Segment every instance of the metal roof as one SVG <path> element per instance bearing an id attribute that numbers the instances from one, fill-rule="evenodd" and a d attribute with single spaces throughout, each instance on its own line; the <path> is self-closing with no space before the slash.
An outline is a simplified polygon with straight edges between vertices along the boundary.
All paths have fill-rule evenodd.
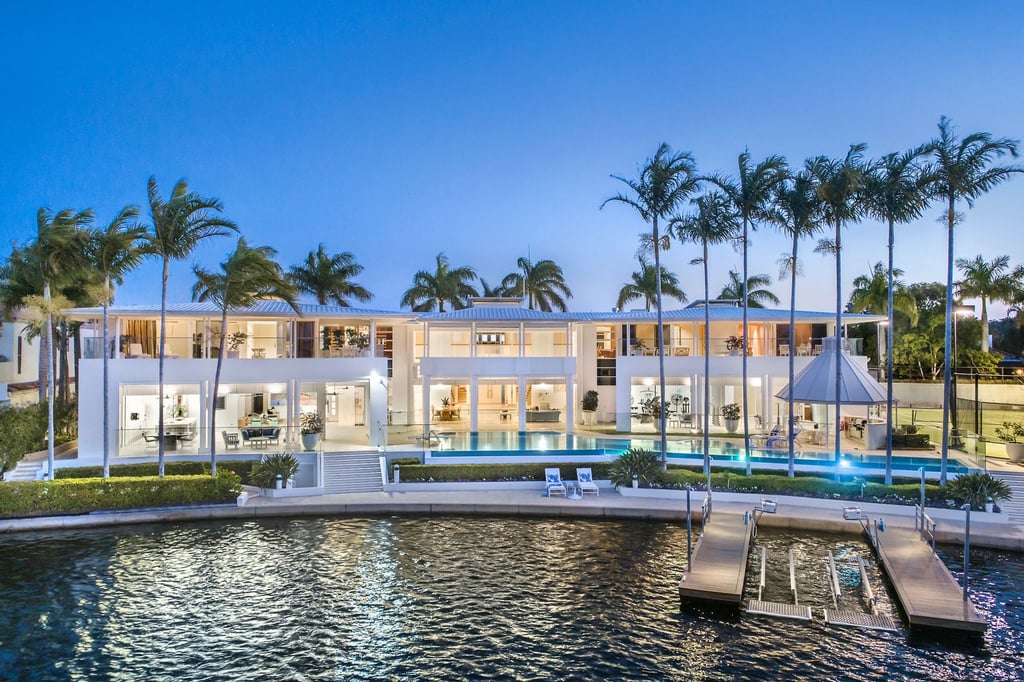
<path id="1" fill-rule="evenodd" d="M 338 306 L 300 303 L 298 307 L 303 317 L 342 317 L 346 318 L 391 317 L 410 318 L 415 317 L 415 313 L 367 309 Z M 298 317 L 291 307 L 283 301 L 268 300 L 258 302 L 249 308 L 232 310 L 231 314 L 236 315 L 241 314 L 253 316 L 280 317 Z M 168 315 L 207 317 L 221 315 L 221 309 L 214 302 L 190 302 L 186 303 L 168 303 L 167 310 Z M 158 316 L 162 313 L 160 307 L 147 304 L 139 305 L 120 305 L 110 306 L 108 311 L 110 315 L 119 316 L 133 315 L 146 316 Z M 102 317 L 102 307 L 71 308 L 66 314 L 75 317 Z"/>
<path id="2" fill-rule="evenodd" d="M 871 375 L 844 352 L 840 353 L 836 351 L 836 337 L 824 338 L 822 353 L 816 357 L 798 374 L 794 378 L 792 389 L 794 400 L 809 403 L 830 403 L 835 402 L 837 369 L 836 362 L 840 362 L 840 376 L 839 394 L 843 404 L 870 405 L 887 401 L 887 391 Z M 788 401 L 791 387 L 787 386 L 775 396 Z"/>
<path id="3" fill-rule="evenodd" d="M 656 311 L 639 310 L 619 312 L 599 312 L 589 313 L 589 319 L 593 321 L 632 322 L 656 322 Z M 748 308 L 748 322 L 773 322 L 788 323 L 790 313 L 789 309 Z M 707 310 L 711 322 L 742 321 L 743 307 L 724 305 L 710 305 Z M 669 322 L 691 321 L 702 322 L 705 316 L 704 306 L 663 311 L 663 320 Z M 816 321 L 827 322 L 835 319 L 835 312 L 797 310 L 794 317 L 799 321 Z M 887 319 L 885 315 L 856 314 L 843 312 L 842 320 L 847 323 L 875 322 Z"/>
<path id="4" fill-rule="evenodd" d="M 485 305 L 465 308 L 441 313 L 435 312 L 417 314 L 416 319 L 422 322 L 449 322 L 498 321 L 517 322 L 521 321 L 538 322 L 563 322 L 586 321 L 588 317 L 587 313 L 547 312 L 523 308 L 517 305 Z"/>

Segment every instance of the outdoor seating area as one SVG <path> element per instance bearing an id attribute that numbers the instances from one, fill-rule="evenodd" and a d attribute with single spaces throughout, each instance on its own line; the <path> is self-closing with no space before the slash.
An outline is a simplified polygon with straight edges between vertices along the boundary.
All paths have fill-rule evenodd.
<path id="1" fill-rule="evenodd" d="M 278 444 L 280 436 L 281 427 L 252 427 L 240 429 L 242 444 L 250 447 L 257 448 L 266 447 L 271 444 Z"/>

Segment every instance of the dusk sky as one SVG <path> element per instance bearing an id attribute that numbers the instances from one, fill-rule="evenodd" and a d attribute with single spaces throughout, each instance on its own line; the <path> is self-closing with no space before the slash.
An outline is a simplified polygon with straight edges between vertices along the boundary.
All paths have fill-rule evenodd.
<path id="1" fill-rule="evenodd" d="M 737 155 L 747 146 L 757 160 L 776 152 L 798 165 L 812 155 L 842 156 L 850 143 L 866 142 L 869 157 L 902 150 L 933 138 L 940 115 L 950 116 L 962 134 L 981 130 L 1016 139 L 1024 137 L 1024 3 L 932 0 L 928 2 L 570 3 L 535 2 L 153 3 L 7 3 L 0 28 L 0 59 L 6 68 L 0 124 L 0 255 L 34 236 L 37 208 L 94 208 L 103 225 L 126 203 L 144 206 L 146 179 L 155 174 L 165 195 L 182 176 L 198 194 L 218 197 L 251 244 L 274 246 L 284 267 L 298 262 L 322 240 L 329 252 L 352 251 L 366 270 L 357 280 L 376 295 L 365 307 L 395 310 L 416 269 L 429 268 L 439 251 L 496 284 L 526 254 L 559 262 L 575 295 L 571 310 L 609 310 L 636 265 L 637 235 L 646 227 L 630 208 L 600 202 L 625 188 L 609 175 L 633 176 L 662 141 L 693 153 L 702 172 L 734 172 Z M 1021 176 L 979 199 L 958 231 L 957 257 L 1010 255 L 1013 264 L 1024 264 L 1024 180 Z M 945 280 L 945 240 L 937 206 L 918 222 L 898 229 L 897 260 L 908 282 Z M 865 221 L 844 234 L 844 300 L 854 278 L 885 257 L 885 227 Z M 834 306 L 834 263 L 806 244 L 798 307 L 828 310 Z M 151 259 L 117 293 L 117 303 L 159 303 L 160 265 Z M 703 297 L 695 247 L 674 245 L 664 259 L 692 300 Z M 751 272 L 778 275 L 777 261 L 789 244 L 767 229 L 752 238 Z M 740 253 L 725 245 L 711 254 L 713 293 L 741 263 Z M 172 267 L 169 300 L 188 301 L 193 278 L 190 261 Z M 192 261 L 213 267 L 234 247 L 234 239 L 209 240 Z M 777 282 L 772 289 L 788 305 L 788 285 Z"/>

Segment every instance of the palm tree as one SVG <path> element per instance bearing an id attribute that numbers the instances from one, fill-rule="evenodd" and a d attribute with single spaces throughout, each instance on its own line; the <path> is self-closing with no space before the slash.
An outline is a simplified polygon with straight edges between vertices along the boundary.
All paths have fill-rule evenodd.
<path id="1" fill-rule="evenodd" d="M 927 170 L 930 196 L 944 201 L 947 226 L 947 282 L 944 348 L 951 348 L 954 286 L 954 226 L 957 221 L 957 201 L 965 201 L 970 208 L 976 199 L 1016 173 L 1024 172 L 1024 168 L 1016 165 L 993 165 L 995 160 L 1005 155 L 1018 156 L 1018 142 L 1007 138 L 994 139 L 989 133 L 978 132 L 959 137 L 949 119 L 942 115 L 938 125 L 940 135 L 925 146 L 933 161 Z M 940 483 L 944 485 L 947 479 L 951 374 L 951 353 L 945 353 L 944 364 L 943 422 L 940 473 Z"/>
<path id="2" fill-rule="evenodd" d="M 504 297 L 510 294 L 500 283 L 494 287 L 490 286 L 488 282 L 481 277 L 479 280 L 481 291 L 481 296 L 489 298 Z"/>
<path id="3" fill-rule="evenodd" d="M 890 291 L 889 280 L 889 272 L 883 262 L 876 262 L 873 266 L 870 274 L 857 276 L 853 281 L 853 289 L 850 294 L 849 307 L 850 312 L 857 313 L 883 314 L 889 312 Z M 917 323 L 918 313 L 916 299 L 899 279 L 904 273 L 902 269 L 895 268 L 890 272 L 893 277 L 892 290 L 893 311 L 902 313 L 908 317 L 913 325 Z"/>
<path id="4" fill-rule="evenodd" d="M 631 274 L 632 283 L 624 284 L 620 290 L 615 307 L 621 310 L 632 300 L 643 299 L 645 303 L 645 308 L 649 313 L 652 304 L 656 304 L 658 285 L 654 267 L 642 255 L 639 259 L 640 270 Z M 663 296 L 669 296 L 678 300 L 682 303 L 686 302 L 688 296 L 680 289 L 677 275 L 661 267 L 661 290 Z"/>
<path id="5" fill-rule="evenodd" d="M 719 295 L 720 299 L 733 299 L 742 301 L 745 294 L 747 306 L 751 308 L 764 308 L 766 302 L 777 306 L 781 301 L 772 291 L 767 288 L 772 282 L 771 275 L 765 274 L 751 275 L 744 284 L 737 272 L 730 270 L 728 283 L 724 287 Z"/>
<path id="6" fill-rule="evenodd" d="M 647 160 L 639 170 L 640 179 L 632 180 L 613 175 L 612 177 L 626 184 L 634 196 L 629 196 L 620 193 L 604 201 L 601 207 L 610 202 L 618 202 L 632 207 L 637 211 L 644 222 L 652 224 L 651 241 L 654 254 L 654 272 L 660 274 L 662 270 L 660 259 L 661 237 L 659 230 L 659 221 L 670 220 L 684 201 L 698 190 L 700 181 L 696 173 L 696 164 L 690 152 L 673 152 L 667 143 L 662 143 L 652 158 Z M 657 320 L 656 339 L 659 362 L 659 376 L 660 396 L 664 397 L 666 393 L 664 362 L 663 319 L 662 304 L 663 284 L 662 277 L 655 277 Z M 667 468 L 666 410 L 660 410 L 661 449 L 662 467 Z"/>
<path id="7" fill-rule="evenodd" d="M 826 157 L 811 159 L 807 167 L 817 184 L 816 191 L 821 204 L 823 222 L 833 230 L 833 239 L 820 242 L 817 250 L 834 253 L 836 267 L 836 316 L 835 320 L 836 346 L 835 353 L 842 353 L 842 260 L 841 229 L 845 224 L 858 221 L 862 213 L 861 194 L 864 172 L 862 159 L 866 144 L 851 145 L 844 159 L 830 159 Z M 842 403 L 840 392 L 842 363 L 836 361 L 835 401 L 836 427 L 835 432 L 835 459 L 839 463 L 841 451 L 839 423 Z"/>
<path id="8" fill-rule="evenodd" d="M 532 310 L 536 307 L 547 313 L 555 309 L 565 312 L 567 308 L 565 297 L 572 298 L 572 293 L 565 282 L 562 270 L 554 261 L 547 259 L 532 263 L 529 258 L 520 257 L 516 262 L 520 272 L 512 272 L 501 281 L 501 288 L 513 294 L 519 294 L 528 298 L 528 307 Z"/>
<path id="9" fill-rule="evenodd" d="M 48 440 L 47 447 L 48 477 L 54 479 L 54 374 L 52 362 L 54 344 L 53 313 L 51 306 L 51 285 L 63 278 L 73 276 L 88 269 L 87 252 L 89 233 L 86 229 L 93 219 L 92 209 L 75 212 L 69 208 L 54 214 L 44 207 L 37 211 L 37 238 L 32 250 L 43 284 L 43 295 L 46 319 L 46 337 L 47 357 L 50 362 L 47 373 Z"/>
<path id="10" fill-rule="evenodd" d="M 894 293 L 894 227 L 896 223 L 907 223 L 918 218 L 927 206 L 926 178 L 917 161 L 926 151 L 923 146 L 900 154 L 890 153 L 869 166 L 865 179 L 863 198 L 865 211 L 876 219 L 887 223 L 888 235 L 887 301 L 885 309 L 888 316 L 888 327 L 886 355 L 887 405 L 887 437 L 885 481 L 887 485 L 892 483 L 893 369 L 894 313 L 895 308 Z"/>
<path id="11" fill-rule="evenodd" d="M 726 242 L 735 238 L 740 228 L 739 217 L 732 204 L 723 193 L 712 192 L 696 198 L 693 202 L 697 209 L 697 213 L 674 219 L 669 229 L 679 241 L 701 244 L 702 256 L 698 259 L 694 259 L 693 264 L 700 263 L 703 267 L 704 295 L 704 358 L 703 437 L 704 473 L 708 478 L 708 488 L 710 492 L 710 354 L 708 350 L 710 346 L 709 263 L 709 246 Z"/>
<path id="12" fill-rule="evenodd" d="M 795 333 L 796 278 L 800 271 L 800 262 L 798 258 L 798 247 L 801 239 L 815 234 L 821 229 L 820 214 L 820 205 L 813 176 L 805 169 L 777 188 L 773 195 L 772 221 L 792 240 L 791 252 L 781 259 L 780 277 L 789 274 L 791 294 L 790 298 L 788 370 L 788 386 L 792 387 L 795 379 Z M 795 443 L 792 435 L 795 430 L 795 397 L 791 390 L 788 399 L 788 477 L 795 477 Z"/>
<path id="13" fill-rule="evenodd" d="M 960 296 L 981 299 L 981 352 L 988 352 L 989 323 L 987 305 L 989 301 L 1012 304 L 1017 299 L 1021 290 L 1019 283 L 1019 272 L 1010 270 L 1009 256 L 1005 255 L 996 258 L 989 262 L 985 262 L 983 256 L 979 255 L 972 259 L 961 258 L 956 260 L 956 264 L 964 279 L 956 284 Z"/>
<path id="14" fill-rule="evenodd" d="M 290 268 L 287 277 L 301 292 L 313 295 L 320 305 L 325 305 L 332 301 L 339 306 L 346 307 L 350 305 L 348 301 L 349 297 L 365 302 L 372 299 L 372 294 L 367 289 L 351 280 L 365 269 L 357 263 L 353 254 L 348 251 L 333 255 L 326 253 L 323 243 L 320 243 L 316 251 L 310 251 L 302 264 Z"/>
<path id="15" fill-rule="evenodd" d="M 109 366 L 110 350 L 108 309 L 113 297 L 113 283 L 122 284 L 124 276 L 141 262 L 143 255 L 142 247 L 145 235 L 145 227 L 135 222 L 140 210 L 135 206 L 125 206 L 106 227 L 93 233 L 90 251 L 93 266 L 103 277 L 103 292 L 101 296 L 103 311 L 103 478 L 109 478 Z"/>
<path id="16" fill-rule="evenodd" d="M 298 288 L 284 274 L 274 259 L 276 252 L 272 247 L 249 247 L 245 239 L 240 236 L 235 249 L 221 265 L 219 273 L 208 271 L 198 266 L 193 267 L 197 280 L 192 289 L 193 300 L 201 302 L 211 301 L 217 304 L 221 312 L 221 329 L 226 331 L 229 312 L 250 307 L 259 300 L 272 299 L 283 300 L 299 313 L 296 299 Z M 209 402 L 211 474 L 216 477 L 216 403 L 227 335 L 223 332 L 220 336 L 218 355 L 213 387 Z"/>
<path id="17" fill-rule="evenodd" d="M 746 150 L 738 156 L 738 174 L 735 180 L 719 174 L 707 179 L 720 188 L 732 203 L 738 215 L 742 226 L 741 245 L 743 262 L 742 269 L 743 294 L 739 297 L 742 302 L 742 336 L 744 340 L 749 339 L 748 322 L 749 297 L 747 289 L 749 281 L 748 261 L 749 231 L 756 230 L 757 222 L 771 218 L 769 206 L 772 195 L 789 174 L 784 156 L 772 155 L 752 167 L 750 150 Z M 744 452 L 750 462 L 748 391 L 748 353 L 742 352 L 742 405 L 744 440 Z"/>
<path id="18" fill-rule="evenodd" d="M 442 253 L 437 254 L 434 272 L 420 270 L 414 274 L 412 286 L 405 291 L 401 300 L 401 305 L 408 306 L 415 312 L 428 312 L 436 309 L 440 312 L 445 312 L 445 302 L 451 303 L 454 309 L 466 308 L 469 298 L 478 296 L 477 290 L 469 283 L 478 277 L 473 268 L 466 266 L 452 268 L 447 257 Z"/>
<path id="19" fill-rule="evenodd" d="M 166 202 L 160 195 L 155 177 L 150 177 L 147 188 L 152 230 L 147 236 L 146 252 L 161 257 L 163 266 L 162 275 L 159 369 L 158 460 L 160 477 L 164 476 L 164 442 L 162 437 L 164 430 L 164 361 L 166 338 L 167 285 L 170 261 L 187 259 L 201 241 L 210 237 L 225 236 L 238 229 L 234 223 L 219 215 L 223 209 L 221 202 L 215 198 L 204 198 L 193 192 L 189 192 L 187 183 L 183 178 L 177 182 Z"/>

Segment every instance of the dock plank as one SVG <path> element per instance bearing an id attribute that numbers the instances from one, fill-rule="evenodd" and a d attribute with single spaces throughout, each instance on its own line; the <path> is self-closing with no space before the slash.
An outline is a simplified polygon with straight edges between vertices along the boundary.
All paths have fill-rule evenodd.
<path id="1" fill-rule="evenodd" d="M 699 539 L 691 557 L 691 570 L 684 575 L 679 585 L 681 599 L 741 604 L 748 556 L 754 525 L 752 520 L 745 524 L 743 514 L 715 514 Z"/>
<path id="2" fill-rule="evenodd" d="M 879 556 L 906 614 L 911 626 L 917 626 L 973 632 L 983 632 L 987 625 L 985 618 L 979 614 L 973 603 L 964 600 L 961 586 L 947 568 L 915 530 L 891 527 L 877 534 L 877 547 Z"/>

